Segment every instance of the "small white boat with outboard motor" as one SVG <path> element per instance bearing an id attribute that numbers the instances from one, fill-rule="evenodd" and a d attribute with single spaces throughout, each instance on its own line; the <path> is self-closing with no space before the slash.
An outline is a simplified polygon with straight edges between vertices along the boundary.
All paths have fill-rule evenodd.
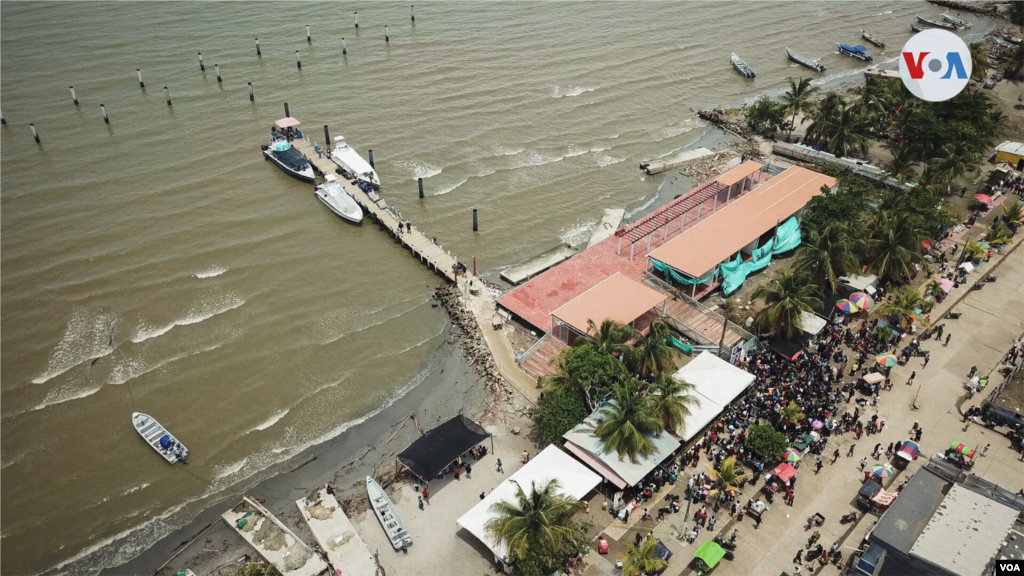
<path id="1" fill-rule="evenodd" d="M 371 476 L 366 476 L 366 483 L 367 493 L 373 509 L 395 550 L 404 550 L 410 547 L 413 542 L 412 538 L 392 502 L 383 489 Z"/>
<path id="2" fill-rule="evenodd" d="M 375 188 L 379 188 L 381 184 L 380 180 L 374 169 L 356 150 L 349 146 L 343 136 L 335 136 L 334 141 L 334 147 L 331 151 L 331 159 L 350 176 L 357 181 L 365 183 Z"/>
<path id="3" fill-rule="evenodd" d="M 133 425 L 146 442 L 166 460 L 172 464 L 179 461 L 188 464 L 188 449 L 153 417 L 145 413 L 135 412 L 132 416 Z"/>
<path id="4" fill-rule="evenodd" d="M 338 216 L 352 223 L 361 223 L 363 216 L 362 208 L 351 195 L 346 192 L 333 174 L 326 174 L 324 182 L 316 187 L 315 192 L 316 197 L 329 209 Z"/>

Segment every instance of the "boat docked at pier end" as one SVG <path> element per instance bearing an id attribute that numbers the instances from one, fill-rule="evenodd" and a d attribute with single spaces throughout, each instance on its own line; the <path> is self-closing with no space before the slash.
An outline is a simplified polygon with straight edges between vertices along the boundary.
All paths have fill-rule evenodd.
<path id="1" fill-rule="evenodd" d="M 367 492 L 373 509 L 393 546 L 395 550 L 405 550 L 413 544 L 412 538 L 392 502 L 383 489 L 371 476 L 366 476 L 366 483 Z"/>
<path id="2" fill-rule="evenodd" d="M 835 44 L 841 54 L 863 61 L 869 62 L 874 60 L 867 51 L 867 48 L 861 45 L 852 46 L 840 43 Z"/>
<path id="3" fill-rule="evenodd" d="M 297 128 L 300 124 L 296 118 L 287 117 L 275 121 L 276 129 L 271 132 L 270 144 L 261 146 L 265 159 L 272 161 L 288 174 L 302 180 L 312 182 L 315 178 L 315 173 L 308 160 L 297 150 L 291 145 L 290 138 L 301 137 L 301 133 Z"/>
<path id="4" fill-rule="evenodd" d="M 346 175 L 361 182 L 368 184 L 375 188 L 379 188 L 381 184 L 378 176 L 373 167 L 348 144 L 343 136 L 335 136 L 334 141 L 334 147 L 331 152 L 331 160 L 346 172 Z"/>
<path id="5" fill-rule="evenodd" d="M 132 416 L 132 422 L 134 427 L 147 443 L 172 465 L 178 461 L 188 464 L 188 449 L 182 444 L 154 418 L 147 414 L 136 412 Z"/>
<path id="6" fill-rule="evenodd" d="M 735 70 L 743 76 L 751 79 L 756 77 L 756 73 L 735 53 L 731 53 L 731 63 Z"/>
<path id="7" fill-rule="evenodd" d="M 787 47 L 786 48 L 787 56 L 789 60 L 817 72 L 825 72 L 827 68 L 816 60 L 810 59 L 797 54 Z"/>
<path id="8" fill-rule="evenodd" d="M 346 192 L 333 174 L 326 174 L 324 182 L 316 187 L 315 192 L 316 197 L 329 209 L 338 216 L 345 220 L 357 224 L 361 223 L 363 216 L 362 207 Z"/>

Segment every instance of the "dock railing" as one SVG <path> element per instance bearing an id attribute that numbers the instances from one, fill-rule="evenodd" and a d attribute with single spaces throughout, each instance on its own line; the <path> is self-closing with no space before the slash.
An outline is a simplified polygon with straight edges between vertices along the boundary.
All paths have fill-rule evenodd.
<path id="1" fill-rule="evenodd" d="M 656 287 L 668 292 L 680 300 L 694 307 L 704 314 L 717 320 L 722 323 L 726 321 L 725 317 L 702 304 L 648 271 L 645 280 Z M 735 322 L 729 321 L 729 329 L 734 331 L 741 336 L 743 343 L 751 340 L 754 336 Z"/>
<path id="2" fill-rule="evenodd" d="M 536 342 L 524 352 L 516 357 L 516 363 L 521 366 L 545 343 L 551 338 L 552 334 L 551 332 L 547 332 Z"/>

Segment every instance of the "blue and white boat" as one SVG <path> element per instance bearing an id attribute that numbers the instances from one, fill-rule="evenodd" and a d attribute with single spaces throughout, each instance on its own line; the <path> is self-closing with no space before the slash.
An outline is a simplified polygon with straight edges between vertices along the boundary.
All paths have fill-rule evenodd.
<path id="1" fill-rule="evenodd" d="M 173 435 L 151 416 L 143 413 L 135 412 L 132 416 L 133 425 L 146 442 L 164 458 L 168 463 L 173 464 L 179 461 L 188 464 L 188 449 Z"/>
<path id="2" fill-rule="evenodd" d="M 735 53 L 731 53 L 731 61 L 732 65 L 736 71 L 746 78 L 750 78 L 751 79 L 756 77 L 755 72 Z"/>
<path id="3" fill-rule="evenodd" d="M 873 59 L 868 52 L 866 46 L 860 45 L 852 46 L 840 43 L 835 44 L 841 54 L 860 60 L 868 62 L 873 61 Z"/>
<path id="4" fill-rule="evenodd" d="M 295 130 L 299 124 L 296 119 L 289 117 L 278 120 L 275 124 L 278 129 L 271 132 L 271 138 L 270 143 L 261 146 L 265 159 L 272 161 L 288 174 L 301 180 L 312 182 L 315 178 L 315 173 L 308 160 L 297 150 L 292 145 L 289 138 L 301 133 Z"/>

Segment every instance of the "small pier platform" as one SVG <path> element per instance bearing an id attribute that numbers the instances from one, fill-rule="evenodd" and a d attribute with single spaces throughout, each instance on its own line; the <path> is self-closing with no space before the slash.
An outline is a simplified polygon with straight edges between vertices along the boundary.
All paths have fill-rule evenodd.
<path id="1" fill-rule="evenodd" d="M 407 221 L 377 193 L 368 194 L 344 178 L 339 178 L 338 183 L 352 196 L 365 212 L 424 264 L 453 283 L 456 279 L 455 266 L 458 261 L 413 225 L 410 231 L 406 229 Z M 329 150 L 324 150 L 321 157 L 308 140 L 296 138 L 292 141 L 292 145 L 309 160 L 310 164 L 321 174 L 335 174 L 338 167 L 329 157 Z M 466 279 L 468 274 L 464 273 L 459 275 Z"/>
<path id="2" fill-rule="evenodd" d="M 296 503 L 303 517 L 317 541 L 326 554 L 331 568 L 347 576 L 374 576 L 376 572 L 376 564 L 372 555 L 333 495 L 328 494 L 325 488 L 318 492 L 315 501 L 300 499 Z"/>
<path id="3" fill-rule="evenodd" d="M 677 155 L 662 159 L 641 162 L 640 168 L 650 175 L 661 173 L 675 168 L 683 166 L 689 163 L 714 154 L 712 151 L 704 147 L 701 147 L 696 149 L 685 151 Z"/>
<path id="4" fill-rule="evenodd" d="M 271 513 L 258 503 L 247 497 L 243 497 L 241 503 L 223 514 L 222 518 L 268 562 L 274 565 L 280 573 L 286 576 L 317 576 L 329 568 L 320 556 L 300 539 Z"/>

